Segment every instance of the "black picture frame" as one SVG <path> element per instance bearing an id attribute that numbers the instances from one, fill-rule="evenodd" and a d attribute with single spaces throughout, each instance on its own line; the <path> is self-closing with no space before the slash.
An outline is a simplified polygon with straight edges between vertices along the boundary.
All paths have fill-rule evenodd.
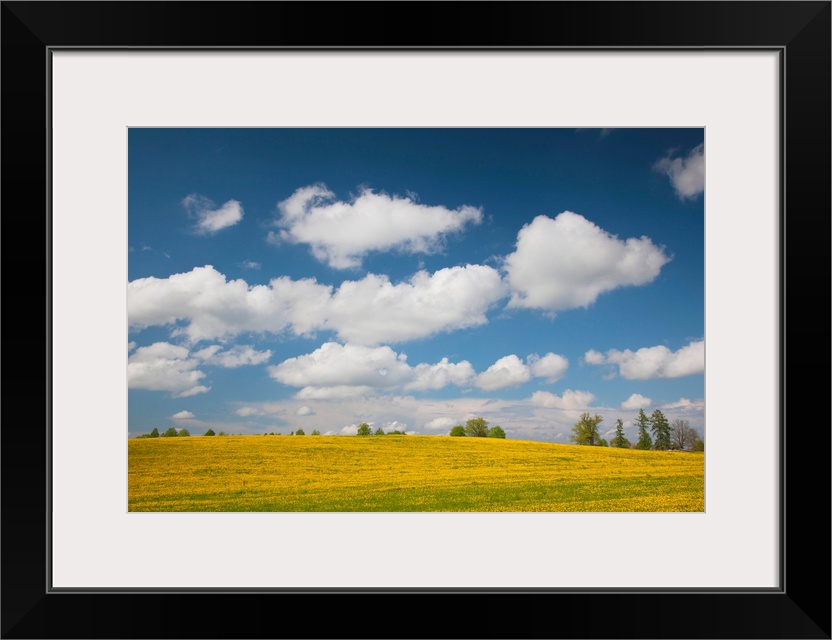
<path id="1" fill-rule="evenodd" d="M 830 302 L 830 2 L 513 2 L 371 3 L 349 2 L 2 2 L 2 204 L 3 338 L 2 379 L 2 562 L 2 638 L 504 637 L 637 638 L 830 638 L 830 435 L 827 403 L 828 373 L 823 374 L 817 403 L 817 359 L 828 372 Z M 54 592 L 48 579 L 50 386 L 50 289 L 49 112 L 50 51 L 67 47 L 92 49 L 157 48 L 431 48 L 494 49 L 559 48 L 643 50 L 686 48 L 706 50 L 766 49 L 779 51 L 783 84 L 781 99 L 781 303 L 780 316 L 781 532 L 780 588 L 771 590 L 523 590 L 361 590 L 149 592 Z M 661 553 L 645 538 L 644 554 Z M 394 628 L 383 622 L 391 615 L 398 621 Z M 806 295 L 805 282 L 821 294 Z"/>

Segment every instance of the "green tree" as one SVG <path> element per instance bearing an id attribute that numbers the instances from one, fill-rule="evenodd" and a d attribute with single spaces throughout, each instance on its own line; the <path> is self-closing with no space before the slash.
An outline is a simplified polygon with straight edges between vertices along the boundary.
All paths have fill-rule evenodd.
<path id="1" fill-rule="evenodd" d="M 605 447 L 609 447 L 609 444 L 607 440 L 603 438 L 600 438 L 597 443 L 597 446 Z"/>
<path id="2" fill-rule="evenodd" d="M 671 448 L 681 450 L 693 450 L 695 442 L 699 437 L 697 432 L 690 426 L 688 421 L 683 419 L 675 419 L 670 423 L 671 435 Z"/>
<path id="3" fill-rule="evenodd" d="M 382 436 L 386 434 L 380 426 L 374 433 L 374 435 L 378 436 L 380 435 Z"/>
<path id="4" fill-rule="evenodd" d="M 571 440 L 577 444 L 593 446 L 598 445 L 601 438 L 598 430 L 598 426 L 604 419 L 599 415 L 592 416 L 588 413 L 583 413 L 579 422 L 573 426 Z"/>
<path id="5" fill-rule="evenodd" d="M 505 439 L 506 435 L 505 431 L 499 426 L 493 426 L 488 431 L 487 437 L 492 438 L 498 438 Z"/>
<path id="6" fill-rule="evenodd" d="M 295 435 L 306 435 L 304 430 L 301 428 L 300 428 L 295 431 Z"/>
<path id="7" fill-rule="evenodd" d="M 462 437 L 466 436 L 465 429 L 462 425 L 455 425 L 451 430 L 449 435 L 456 437 Z"/>
<path id="8" fill-rule="evenodd" d="M 654 448 L 658 450 L 667 450 L 671 448 L 671 429 L 668 420 L 660 410 L 656 409 L 652 414 L 650 420 L 654 438 Z"/>
<path id="9" fill-rule="evenodd" d="M 182 429 L 178 431 L 177 436 L 180 437 L 190 436 L 191 435 L 187 429 L 186 428 L 182 428 Z"/>
<path id="10" fill-rule="evenodd" d="M 177 430 L 173 427 L 171 427 L 160 436 L 163 437 L 176 437 L 177 435 Z"/>
<path id="11" fill-rule="evenodd" d="M 311 432 L 312 437 L 313 436 L 319 436 L 321 435 L 319 430 L 316 429 Z"/>
<path id="12" fill-rule="evenodd" d="M 358 427 L 356 435 L 361 436 L 367 436 L 372 435 L 372 430 L 368 423 L 364 422 L 366 423 L 361 423 Z"/>
<path id="13" fill-rule="evenodd" d="M 612 447 L 625 448 L 629 448 L 630 444 L 629 440 L 625 437 L 623 429 L 623 420 L 619 418 L 616 423 L 616 434 L 610 443 Z"/>
<path id="14" fill-rule="evenodd" d="M 227 434 L 223 431 L 221 431 L 216 435 L 221 436 L 227 436 Z"/>
<path id="15" fill-rule="evenodd" d="M 216 435 L 213 429 L 209 428 L 204 435 L 207 436 L 214 436 Z"/>
<path id="16" fill-rule="evenodd" d="M 160 437 L 160 435 L 158 429 L 159 428 L 155 428 L 150 432 L 149 437 L 154 437 L 152 438 Z"/>
<path id="17" fill-rule="evenodd" d="M 488 437 L 488 422 L 482 418 L 473 418 L 466 421 L 465 432 L 466 436 L 479 437 Z"/>
<path id="18" fill-rule="evenodd" d="M 650 420 L 645 414 L 643 409 L 639 409 L 639 415 L 635 422 L 638 427 L 638 432 L 639 438 L 636 447 L 637 449 L 648 450 L 652 448 L 653 444 L 652 439 L 648 430 L 650 427 Z"/>

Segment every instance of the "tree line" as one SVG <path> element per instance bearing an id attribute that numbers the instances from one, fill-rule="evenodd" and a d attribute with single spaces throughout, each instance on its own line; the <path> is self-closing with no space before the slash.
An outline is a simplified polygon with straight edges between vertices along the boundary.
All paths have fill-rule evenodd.
<path id="1" fill-rule="evenodd" d="M 142 434 L 136 437 L 139 438 L 146 438 L 169 437 L 176 437 L 191 436 L 190 432 L 184 428 L 178 430 L 172 427 L 160 434 L 157 428 L 155 428 L 149 433 Z"/>
<path id="2" fill-rule="evenodd" d="M 688 421 L 683 419 L 675 419 L 670 423 L 661 410 L 657 409 L 648 417 L 641 408 L 635 423 L 638 427 L 638 441 L 632 444 L 624 435 L 623 422 L 619 417 L 616 422 L 616 433 L 609 443 L 601 437 L 598 426 L 604 420 L 598 413 L 593 416 L 588 413 L 581 414 L 581 418 L 572 429 L 571 441 L 579 445 L 598 446 L 610 446 L 620 448 L 633 448 L 643 450 L 665 450 L 704 451 L 704 443 L 699 433 L 691 427 Z"/>
<path id="3" fill-rule="evenodd" d="M 484 418 L 474 418 L 468 420 L 465 426 L 461 425 L 457 425 L 452 428 L 449 435 L 456 437 L 460 437 L 464 436 L 471 437 L 485 437 L 506 439 L 506 432 L 499 426 L 494 426 L 489 428 L 488 423 Z"/>

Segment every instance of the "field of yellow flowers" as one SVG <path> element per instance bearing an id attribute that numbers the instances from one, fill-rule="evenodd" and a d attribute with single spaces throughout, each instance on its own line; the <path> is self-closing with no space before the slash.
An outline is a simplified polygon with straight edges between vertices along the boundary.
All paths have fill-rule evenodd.
<path id="1" fill-rule="evenodd" d="M 704 453 L 647 451 L 486 438 L 434 436 L 228 436 L 128 439 L 128 511 L 245 512 L 335 512 L 420 512 L 429 511 L 580 512 L 704 511 Z"/>

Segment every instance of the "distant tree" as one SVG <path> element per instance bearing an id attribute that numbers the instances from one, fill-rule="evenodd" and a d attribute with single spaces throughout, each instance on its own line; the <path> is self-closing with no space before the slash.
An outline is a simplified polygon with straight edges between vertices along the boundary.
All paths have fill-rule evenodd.
<path id="1" fill-rule="evenodd" d="M 187 429 L 186 428 L 182 428 L 182 429 L 178 431 L 177 436 L 180 437 L 189 436 L 191 435 Z"/>
<path id="2" fill-rule="evenodd" d="M 671 423 L 671 448 L 681 450 L 693 450 L 695 442 L 698 438 L 698 433 L 690 426 L 688 421 L 683 419 L 674 419 Z"/>
<path id="3" fill-rule="evenodd" d="M 702 452 L 704 451 L 704 441 L 701 439 L 697 438 L 694 443 L 693 450 L 693 451 Z"/>
<path id="4" fill-rule="evenodd" d="M 594 446 L 599 444 L 600 436 L 598 426 L 604 419 L 596 413 L 594 417 L 587 413 L 583 413 L 579 422 L 573 427 L 570 438 L 575 444 Z"/>
<path id="5" fill-rule="evenodd" d="M 358 427 L 356 435 L 361 436 L 367 436 L 372 435 L 372 431 L 370 425 L 366 423 L 361 423 Z"/>
<path id="6" fill-rule="evenodd" d="M 597 446 L 605 447 L 609 447 L 609 444 L 607 440 L 601 437 L 598 441 Z"/>
<path id="7" fill-rule="evenodd" d="M 404 432 L 399 430 L 395 430 L 393 431 L 389 432 L 385 435 L 408 435 Z"/>
<path id="8" fill-rule="evenodd" d="M 216 435 L 213 429 L 209 428 L 204 435 L 207 436 L 214 436 Z"/>
<path id="9" fill-rule="evenodd" d="M 487 437 L 492 438 L 498 438 L 505 439 L 506 435 L 505 431 L 499 426 L 493 426 L 488 431 Z"/>
<path id="10" fill-rule="evenodd" d="M 160 435 L 158 429 L 159 428 L 155 428 L 150 432 L 149 437 L 154 437 L 152 438 L 160 437 Z"/>
<path id="11" fill-rule="evenodd" d="M 216 435 L 220 436 L 224 436 L 228 435 L 223 431 L 221 431 Z"/>
<path id="12" fill-rule="evenodd" d="M 289 435 L 294 436 L 295 434 L 294 430 L 293 432 L 292 430 Z"/>
<path id="13" fill-rule="evenodd" d="M 175 437 L 177 436 L 177 432 L 176 428 L 172 427 L 160 435 L 162 436 L 160 437 Z"/>
<path id="14" fill-rule="evenodd" d="M 635 422 L 638 427 L 638 432 L 639 438 L 636 447 L 637 449 L 646 450 L 651 449 L 653 445 L 652 439 L 648 431 L 650 427 L 650 420 L 645 414 L 643 409 L 640 409 L 638 417 Z"/>
<path id="15" fill-rule="evenodd" d="M 654 449 L 661 450 L 668 450 L 671 446 L 671 429 L 668 420 L 660 410 L 656 409 L 652 414 L 650 420 L 654 438 Z"/>
<path id="16" fill-rule="evenodd" d="M 462 425 L 455 425 L 451 430 L 449 435 L 456 437 L 462 437 L 466 436 L 465 429 Z"/>
<path id="17" fill-rule="evenodd" d="M 382 436 L 386 434 L 380 426 L 374 433 L 373 435 L 379 436 L 380 435 Z"/>
<path id="18" fill-rule="evenodd" d="M 295 431 L 295 435 L 306 435 L 304 430 L 301 428 L 299 428 L 299 429 Z"/>
<path id="19" fill-rule="evenodd" d="M 630 444 L 629 440 L 625 437 L 623 429 L 623 421 L 619 418 L 616 423 L 616 434 L 610 443 L 612 447 L 625 448 L 629 448 Z"/>
<path id="20" fill-rule="evenodd" d="M 488 437 L 488 422 L 482 418 L 473 418 L 466 421 L 465 432 L 466 436 L 479 437 Z"/>
<path id="21" fill-rule="evenodd" d="M 319 430 L 316 429 L 312 431 L 310 435 L 315 436 L 319 436 L 321 435 Z"/>

